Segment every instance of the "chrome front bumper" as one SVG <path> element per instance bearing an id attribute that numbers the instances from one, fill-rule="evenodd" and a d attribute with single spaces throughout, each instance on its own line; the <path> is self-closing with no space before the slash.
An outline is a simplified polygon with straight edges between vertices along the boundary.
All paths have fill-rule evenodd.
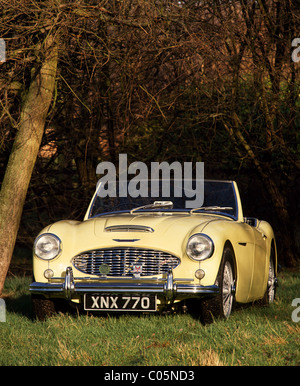
<path id="1" fill-rule="evenodd" d="M 30 285 L 30 292 L 34 294 L 40 294 L 65 297 L 67 299 L 71 299 L 74 295 L 89 293 L 128 293 L 153 294 L 160 295 L 169 301 L 180 298 L 213 296 L 219 294 L 219 287 L 215 285 L 205 286 L 190 284 L 193 279 L 174 279 L 172 271 L 168 273 L 166 278 L 158 279 L 152 279 L 140 277 L 115 279 L 104 277 L 97 278 L 85 277 L 73 277 L 73 271 L 71 267 L 66 268 L 66 275 L 62 278 L 52 278 L 48 283 L 34 282 Z"/>

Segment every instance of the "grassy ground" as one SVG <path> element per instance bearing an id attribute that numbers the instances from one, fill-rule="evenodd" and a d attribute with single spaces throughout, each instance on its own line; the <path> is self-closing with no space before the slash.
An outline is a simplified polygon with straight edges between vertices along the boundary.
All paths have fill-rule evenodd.
<path id="1" fill-rule="evenodd" d="M 208 326 L 204 326 L 190 315 L 144 316 L 125 315 L 120 317 L 112 316 L 108 317 L 79 315 L 59 315 L 42 322 L 32 320 L 30 298 L 28 288 L 31 279 L 27 277 L 8 277 L 5 288 L 6 322 L 0 323 L 0 366 L 13 365 L 54 365 L 163 366 L 236 365 L 294 366 L 300 364 L 300 323 L 293 322 L 291 315 L 295 308 L 291 306 L 292 300 L 300 297 L 300 274 L 295 271 L 285 271 L 279 274 L 280 285 L 276 302 L 269 307 L 249 306 L 238 309 L 227 321 L 218 321 Z"/>

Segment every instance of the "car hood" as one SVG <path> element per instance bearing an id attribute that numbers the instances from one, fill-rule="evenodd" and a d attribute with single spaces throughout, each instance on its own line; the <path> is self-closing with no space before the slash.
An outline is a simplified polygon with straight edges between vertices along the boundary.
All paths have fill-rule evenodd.
<path id="1" fill-rule="evenodd" d="M 203 215 L 196 214 L 192 215 L 184 213 L 161 213 L 126 214 L 102 216 L 93 220 L 95 236 L 98 237 L 108 232 L 116 234 L 140 233 L 152 233 L 155 235 L 162 237 L 170 234 L 179 236 L 180 235 L 185 236 L 190 233 L 192 233 L 197 227 L 197 232 L 201 232 L 205 226 L 212 221 L 218 221 L 227 219 L 223 217 L 205 214 Z"/>
<path id="2" fill-rule="evenodd" d="M 56 223 L 44 230 L 44 232 L 50 232 L 55 234 L 61 239 L 63 246 L 63 254 L 67 259 L 85 251 L 101 248 L 128 247 L 158 249 L 170 252 L 180 257 L 184 252 L 187 240 L 192 234 L 197 233 L 204 232 L 207 225 L 213 222 L 217 223 L 226 221 L 233 221 L 232 219 L 221 216 L 209 214 L 169 213 L 163 212 L 158 213 L 127 213 L 109 214 L 86 220 L 82 222 L 64 220 Z"/>

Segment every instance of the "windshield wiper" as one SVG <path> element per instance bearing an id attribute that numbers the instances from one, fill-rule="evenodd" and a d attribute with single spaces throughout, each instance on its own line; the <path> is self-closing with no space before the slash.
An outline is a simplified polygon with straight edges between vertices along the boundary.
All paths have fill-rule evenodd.
<path id="1" fill-rule="evenodd" d="M 148 209 L 165 208 L 173 208 L 173 202 L 171 201 L 155 201 L 154 203 L 150 204 L 149 204 L 135 208 L 134 207 L 131 211 L 130 209 L 130 214 L 131 214 L 135 211 L 143 209 Z"/>
<path id="2" fill-rule="evenodd" d="M 233 210 L 233 208 L 231 207 L 212 206 L 203 206 L 205 207 L 194 208 L 190 210 L 190 214 L 194 213 L 194 212 L 199 210 L 210 211 L 218 211 L 229 210 Z"/>

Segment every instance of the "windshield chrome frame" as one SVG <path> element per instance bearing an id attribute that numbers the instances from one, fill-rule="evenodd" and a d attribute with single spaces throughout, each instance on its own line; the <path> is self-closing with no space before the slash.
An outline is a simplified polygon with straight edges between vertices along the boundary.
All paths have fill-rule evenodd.
<path id="1" fill-rule="evenodd" d="M 230 214 L 223 211 L 214 211 L 200 210 L 196 212 L 193 212 L 193 215 L 201 214 L 210 215 L 217 215 L 225 217 L 230 218 L 237 221 L 243 218 L 238 190 L 235 182 L 228 180 L 206 180 L 203 182 L 227 183 L 231 185 L 234 197 L 235 208 L 235 214 Z M 135 208 L 130 209 L 118 210 L 114 210 L 107 212 L 100 213 L 96 215 L 91 216 L 92 209 L 94 205 L 97 198 L 99 189 L 101 189 L 101 183 L 97 187 L 97 188 L 91 201 L 85 216 L 84 220 L 96 218 L 109 215 L 118 215 L 129 214 Z M 192 208 L 178 209 L 174 208 L 170 209 L 156 208 L 150 209 L 140 209 L 134 212 L 134 214 L 149 212 L 152 213 L 157 213 L 161 212 L 168 213 L 186 214 L 190 212 Z M 158 199 L 153 197 L 153 201 Z"/>

